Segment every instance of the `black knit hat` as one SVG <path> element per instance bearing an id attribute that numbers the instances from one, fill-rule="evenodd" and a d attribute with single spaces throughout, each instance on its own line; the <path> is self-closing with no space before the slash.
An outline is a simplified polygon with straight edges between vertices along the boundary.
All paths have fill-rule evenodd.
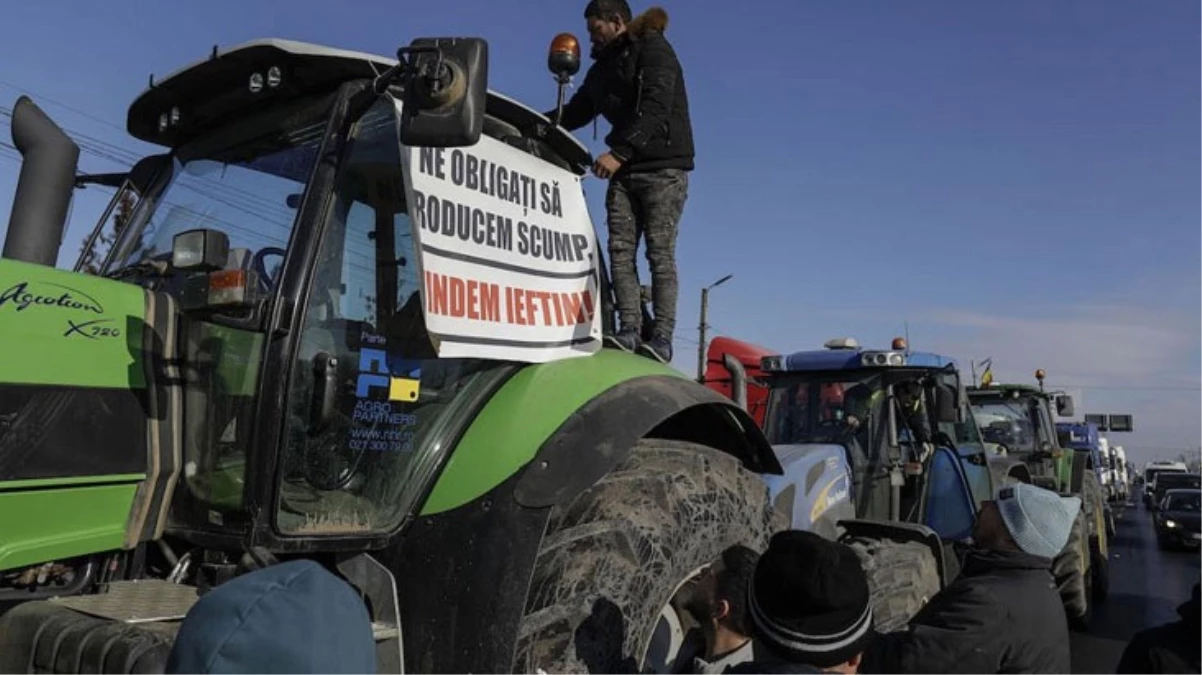
<path id="1" fill-rule="evenodd" d="M 749 606 L 757 639 L 781 657 L 823 668 L 844 663 L 863 651 L 872 633 L 873 616 L 867 579 L 856 553 L 846 545 L 830 541 L 810 532 L 790 530 L 774 534 L 767 550 L 759 559 L 749 591 Z"/>

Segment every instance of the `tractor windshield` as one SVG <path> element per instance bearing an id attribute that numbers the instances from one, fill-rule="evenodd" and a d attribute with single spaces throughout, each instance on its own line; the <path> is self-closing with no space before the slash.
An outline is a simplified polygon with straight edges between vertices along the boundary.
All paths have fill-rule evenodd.
<path id="1" fill-rule="evenodd" d="M 836 372 L 793 374 L 776 379 L 771 385 L 765 429 L 767 437 L 774 445 L 858 442 L 862 450 L 874 447 L 872 431 L 885 414 L 884 406 L 886 386 L 884 378 L 878 373 L 840 371 Z"/>
<path id="2" fill-rule="evenodd" d="M 1032 452 L 1036 450 L 1037 437 L 1032 424 L 1027 402 L 1021 399 L 973 402 L 974 415 L 986 442 L 1004 445 L 1011 452 Z"/>
<path id="3" fill-rule="evenodd" d="M 134 213 L 105 271 L 111 274 L 152 260 L 169 261 L 175 236 L 181 232 L 201 228 L 218 230 L 229 236 L 230 252 L 229 266 L 242 269 L 256 268 L 272 280 L 290 240 L 298 203 L 312 172 L 327 121 L 331 100 L 328 95 L 269 110 L 229 128 L 219 130 L 183 148 L 172 157 L 170 174 L 152 198 L 144 200 Z"/>

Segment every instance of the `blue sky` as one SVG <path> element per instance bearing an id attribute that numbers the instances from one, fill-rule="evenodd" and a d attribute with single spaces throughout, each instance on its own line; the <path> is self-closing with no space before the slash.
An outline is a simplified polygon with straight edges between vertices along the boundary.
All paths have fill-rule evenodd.
<path id="1" fill-rule="evenodd" d="M 711 294 L 710 321 L 717 331 L 786 351 L 819 347 L 828 336 L 855 335 L 862 343 L 884 345 L 908 323 L 914 348 L 938 349 L 966 362 L 992 356 L 999 379 L 1029 381 L 1036 366 L 1047 369 L 1053 384 L 1074 385 L 1088 412 L 1134 412 L 1138 431 L 1120 440 L 1138 460 L 1199 446 L 1200 329 L 1199 4 L 1182 0 L 1142 3 L 1108 0 L 1019 1 L 1003 3 L 925 2 L 721 2 L 690 0 L 665 5 L 672 18 L 667 33 L 684 63 L 699 154 L 678 248 L 682 284 L 676 366 L 694 370 L 699 288 L 728 273 L 735 278 Z M 418 35 L 472 34 L 489 38 L 491 87 L 542 107 L 554 104 L 554 86 L 545 68 L 545 48 L 555 32 L 572 31 L 583 38 L 582 2 L 449 0 L 438 3 L 235 2 L 214 0 L 204 3 L 13 3 L 0 27 L 0 105 L 8 107 L 24 89 L 66 128 L 140 154 L 150 149 L 122 134 L 127 104 L 143 90 L 151 71 L 160 76 L 206 55 L 214 43 L 226 46 L 258 37 L 285 37 L 386 54 Z M 77 196 L 61 263 L 68 264 L 109 195 L 95 188 Z M 0 153 L 0 210 L 7 214 L 18 165 Z M 589 179 L 590 206 L 603 234 L 602 182 Z M 85 152 L 82 170 L 112 170 L 119 167 Z M 590 128 L 577 134 L 597 151 Z"/>

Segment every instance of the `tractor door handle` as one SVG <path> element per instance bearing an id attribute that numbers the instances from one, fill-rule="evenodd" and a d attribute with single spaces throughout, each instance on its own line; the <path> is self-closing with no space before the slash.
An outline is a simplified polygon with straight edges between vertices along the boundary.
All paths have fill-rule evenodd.
<path id="1" fill-rule="evenodd" d="M 337 388 L 337 371 L 338 359 L 327 352 L 321 351 L 314 356 L 313 363 L 314 385 L 311 405 L 309 431 L 311 435 L 320 433 L 326 426 L 334 411 Z"/>

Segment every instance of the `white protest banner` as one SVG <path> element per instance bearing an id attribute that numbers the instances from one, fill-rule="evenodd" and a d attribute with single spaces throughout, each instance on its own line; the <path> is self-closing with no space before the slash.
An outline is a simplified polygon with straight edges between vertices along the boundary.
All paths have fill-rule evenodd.
<path id="1" fill-rule="evenodd" d="M 580 184 L 580 177 L 485 135 L 474 146 L 459 148 L 402 147 L 406 192 L 415 243 L 419 253 L 426 326 L 440 357 L 470 357 L 538 363 L 593 354 L 600 348 L 601 333 L 595 233 Z"/>

